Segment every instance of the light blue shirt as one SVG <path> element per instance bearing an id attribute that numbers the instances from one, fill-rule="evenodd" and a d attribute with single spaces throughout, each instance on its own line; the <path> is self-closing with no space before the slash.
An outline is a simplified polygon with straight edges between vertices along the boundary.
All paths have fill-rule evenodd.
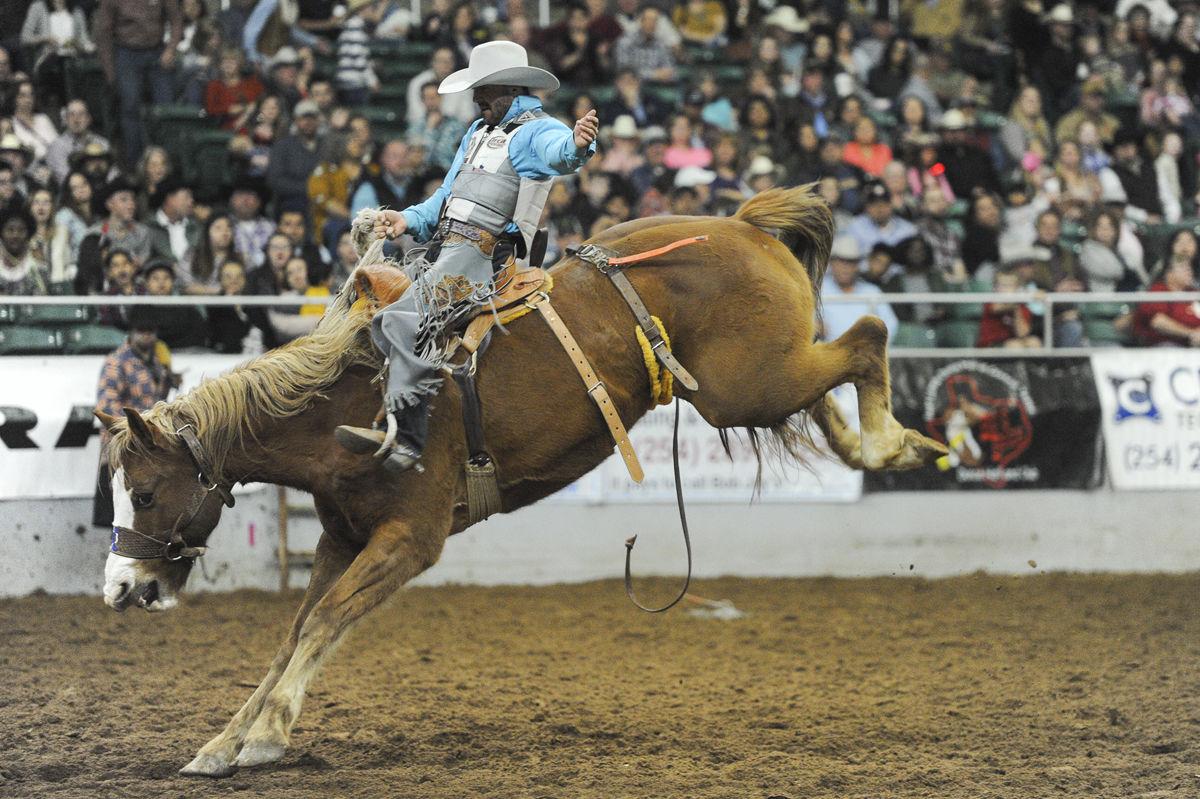
<path id="1" fill-rule="evenodd" d="M 860 303 L 824 303 L 822 307 L 822 316 L 824 327 L 824 341 L 833 341 L 844 333 L 862 316 L 873 315 L 880 317 L 887 327 L 889 340 L 893 338 L 898 327 L 898 319 L 888 303 L 884 302 L 871 303 L 870 299 L 884 296 L 882 290 L 878 287 L 859 278 L 849 293 L 838 286 L 830 273 L 826 273 L 821 289 L 821 297 L 853 295 L 863 295 L 864 301 Z"/>
<path id="2" fill-rule="evenodd" d="M 858 242 L 862 252 L 867 253 L 878 243 L 882 243 L 888 246 L 894 246 L 907 239 L 917 235 L 918 231 L 912 223 L 898 216 L 893 215 L 886 226 L 881 227 L 874 222 L 869 215 L 863 213 L 856 216 L 846 228 L 845 232 L 853 236 Z"/>
<path id="3" fill-rule="evenodd" d="M 523 123 L 510 139 L 509 156 L 516 173 L 523 178 L 539 179 L 575 173 L 595 152 L 597 144 L 593 141 L 582 154 L 574 145 L 572 129 L 556 119 L 545 117 Z M 452 185 L 465 159 L 470 138 L 484 121 L 478 118 L 470 127 L 464 136 L 444 181 L 428 199 L 403 211 L 409 233 L 418 241 L 425 241 L 432 237 L 437 225 L 441 208 L 450 195 Z M 518 96 L 499 125 L 503 125 L 527 111 L 543 108 L 537 97 Z M 513 233 L 517 230 L 516 224 L 510 223 L 506 230 Z"/>

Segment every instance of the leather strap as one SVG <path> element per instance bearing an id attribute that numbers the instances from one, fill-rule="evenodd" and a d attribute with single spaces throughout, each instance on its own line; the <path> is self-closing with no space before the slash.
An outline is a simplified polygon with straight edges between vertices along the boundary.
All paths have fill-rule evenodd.
<path id="1" fill-rule="evenodd" d="M 605 386 L 596 374 L 583 351 L 550 302 L 548 296 L 541 294 L 531 298 L 527 303 L 538 310 L 563 347 L 581 377 L 589 395 L 597 406 L 634 482 L 641 483 L 644 478 L 643 471 L 618 412 Z"/>
<path id="2" fill-rule="evenodd" d="M 695 391 L 699 388 L 697 381 L 674 357 L 653 320 L 650 313 L 626 275 L 619 269 L 612 269 L 607 271 L 608 276 L 628 305 L 651 345 L 652 350 L 661 364 L 688 390 Z"/>
<path id="3" fill-rule="evenodd" d="M 475 367 L 478 357 L 484 353 L 490 340 L 490 335 L 486 335 L 480 345 L 464 363 L 453 367 L 451 375 L 459 387 L 462 397 L 462 413 L 470 460 L 480 462 L 490 459 L 486 446 L 482 421 L 482 411 L 475 380 Z"/>
<path id="4" fill-rule="evenodd" d="M 176 432 L 184 442 L 189 453 L 198 470 L 201 483 L 210 491 L 216 490 L 226 507 L 234 507 L 235 501 L 229 486 L 216 480 L 214 470 L 205 450 L 191 424 L 180 427 Z"/>

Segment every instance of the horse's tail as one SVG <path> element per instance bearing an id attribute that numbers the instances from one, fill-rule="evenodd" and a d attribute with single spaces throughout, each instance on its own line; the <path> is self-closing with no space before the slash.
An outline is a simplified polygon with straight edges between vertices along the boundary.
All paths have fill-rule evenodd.
<path id="1" fill-rule="evenodd" d="M 833 212 L 823 199 L 814 191 L 815 182 L 798 187 L 768 189 L 742 204 L 733 217 L 764 230 L 776 229 L 780 234 L 780 239 L 793 253 L 806 270 L 813 286 L 815 316 L 820 319 L 820 289 L 827 266 L 834 232 Z"/>

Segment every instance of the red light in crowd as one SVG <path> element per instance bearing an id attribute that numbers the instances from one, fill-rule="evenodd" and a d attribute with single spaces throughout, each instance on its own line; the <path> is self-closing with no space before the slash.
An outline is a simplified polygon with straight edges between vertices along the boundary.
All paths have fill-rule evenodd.
<path id="1" fill-rule="evenodd" d="M 929 169 L 930 174 L 934 176 L 939 176 L 943 175 L 945 171 L 945 167 L 941 162 L 937 162 L 932 165 Z"/>

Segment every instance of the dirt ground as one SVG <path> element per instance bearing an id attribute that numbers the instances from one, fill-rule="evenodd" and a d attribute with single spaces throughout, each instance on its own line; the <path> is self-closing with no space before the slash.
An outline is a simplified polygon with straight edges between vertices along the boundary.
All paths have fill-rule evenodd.
<path id="1" fill-rule="evenodd" d="M 1016 578 L 980 575 L 949 580 L 718 580 L 693 587 L 702 596 L 730 599 L 749 616 L 736 622 L 700 619 L 678 611 L 652 618 L 631 608 L 617 582 L 543 588 L 443 588 L 410 590 L 359 626 L 314 684 L 283 763 L 216 781 L 185 779 L 174 774 L 247 698 L 282 635 L 299 594 L 194 595 L 174 614 L 112 613 L 98 598 L 37 596 L 0 602 L 0 796 L 7 797 L 556 797 L 971 797 L 1200 797 L 1200 576 L 1034 576 Z M 643 602 L 669 594 L 672 582 L 640 585 Z"/>

